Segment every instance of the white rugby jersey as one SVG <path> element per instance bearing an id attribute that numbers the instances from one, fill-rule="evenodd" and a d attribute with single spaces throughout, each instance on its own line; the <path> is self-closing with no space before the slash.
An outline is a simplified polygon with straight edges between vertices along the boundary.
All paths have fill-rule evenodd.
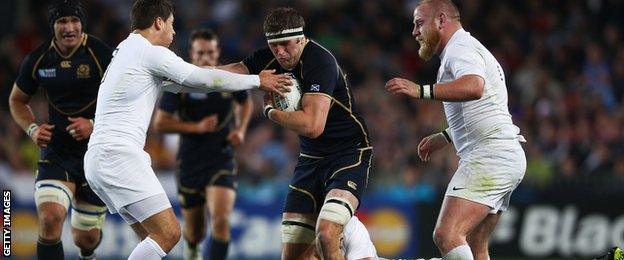
<path id="1" fill-rule="evenodd" d="M 440 55 L 441 63 L 437 77 L 437 83 L 449 82 L 466 75 L 477 75 L 483 78 L 485 82 L 483 94 L 481 98 L 477 100 L 462 102 L 443 102 L 445 113 L 449 127 L 449 131 L 457 152 L 460 156 L 464 153 L 469 151 L 481 141 L 487 138 L 498 139 L 518 139 L 519 129 L 513 123 L 508 108 L 508 99 L 503 69 L 495 58 L 480 42 L 463 29 L 459 29 L 452 36 Z"/>
<path id="2" fill-rule="evenodd" d="M 155 104 L 163 87 L 163 80 L 168 79 L 181 85 L 195 71 L 203 69 L 184 61 L 168 48 L 153 45 L 141 35 L 136 33 L 131 33 L 125 40 L 120 43 L 113 54 L 114 56 L 105 73 L 98 94 L 94 129 L 89 142 L 89 147 L 95 144 L 106 143 L 121 143 L 137 145 L 141 150 L 144 146 L 147 132 Z M 202 76 L 206 76 L 203 80 L 219 85 L 213 88 L 220 88 L 226 83 L 231 83 L 233 79 L 240 81 L 241 78 L 247 77 L 252 82 L 259 82 L 257 75 L 239 75 L 234 78 L 230 76 L 209 78 L 208 70 L 204 70 Z M 174 92 L 181 90 L 182 86 L 177 86 Z M 209 70 L 215 72 L 220 70 Z"/>
<path id="3" fill-rule="evenodd" d="M 367 258 L 377 258 L 377 252 L 370 238 L 368 231 L 362 222 L 356 216 L 352 216 L 352 217 L 344 227 L 343 233 L 342 246 L 343 254 L 345 255 L 345 259 L 349 260 L 353 260 Z"/>

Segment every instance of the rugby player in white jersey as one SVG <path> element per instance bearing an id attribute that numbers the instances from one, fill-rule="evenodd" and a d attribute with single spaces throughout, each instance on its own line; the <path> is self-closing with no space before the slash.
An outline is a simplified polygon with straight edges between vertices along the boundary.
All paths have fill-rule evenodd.
<path id="1" fill-rule="evenodd" d="M 132 10 L 132 32 L 114 51 L 112 60 L 104 75 L 98 95 L 94 129 L 90 139 L 85 159 L 85 174 L 88 182 L 98 196 L 105 202 L 111 213 L 119 213 L 142 240 L 130 254 L 129 259 L 161 259 L 173 248 L 180 238 L 180 226 L 162 187 L 151 168 L 150 156 L 143 151 L 147 131 L 155 103 L 161 91 L 186 92 L 236 91 L 255 88 L 280 93 L 289 89 L 290 77 L 283 75 L 275 75 L 270 71 L 262 71 L 259 75 L 242 75 L 214 69 L 200 68 L 184 61 L 167 48 L 173 40 L 173 7 L 169 0 L 139 0 L 134 3 Z M 163 80 L 167 78 L 178 84 L 163 86 Z"/>
<path id="2" fill-rule="evenodd" d="M 503 71 L 496 59 L 481 43 L 462 28 L 457 7 L 449 0 L 422 0 L 414 10 L 414 29 L 412 33 L 420 45 L 419 56 L 427 61 L 435 54 L 439 55 L 441 61 L 436 84 L 420 85 L 402 78 L 394 78 L 386 83 L 386 89 L 396 95 L 401 94 L 417 99 L 426 99 L 442 101 L 449 127 L 444 131 L 426 137 L 419 143 L 418 150 L 419 157 L 424 161 L 428 161 L 431 154 L 449 143 L 453 143 L 460 158 L 459 166 L 448 185 L 433 235 L 434 241 L 445 259 L 489 259 L 488 248 L 488 240 L 502 213 L 507 209 L 512 192 L 522 180 L 526 167 L 526 158 L 520 143 L 525 140 L 519 134 L 519 128 L 513 124 L 507 105 L 507 93 Z"/>

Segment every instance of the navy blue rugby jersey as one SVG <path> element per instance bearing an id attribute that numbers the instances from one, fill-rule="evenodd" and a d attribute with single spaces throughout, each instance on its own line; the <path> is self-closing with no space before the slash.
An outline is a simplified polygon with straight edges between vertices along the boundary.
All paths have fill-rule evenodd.
<path id="1" fill-rule="evenodd" d="M 372 146 L 365 121 L 358 113 L 355 101 L 345 74 L 341 69 L 333 54 L 315 41 L 310 40 L 304 48 L 298 65 L 290 71 L 282 68 L 268 47 L 256 51 L 242 61 L 252 75 L 266 69 L 274 69 L 279 73 L 292 73 L 300 82 L 302 95 L 315 94 L 325 95 L 331 99 L 331 105 L 323 133 L 318 137 L 314 139 L 299 135 L 301 153 L 316 156 L 322 156 L 349 149 L 362 148 Z"/>
<path id="2" fill-rule="evenodd" d="M 176 94 L 168 92 L 164 92 L 159 104 L 159 108 L 169 113 L 173 114 L 177 113 L 180 120 L 184 121 L 197 122 L 210 115 L 217 114 L 218 120 L 217 131 L 203 134 L 181 134 L 180 144 L 178 156 L 183 162 L 209 164 L 218 164 L 225 160 L 231 159 L 233 155 L 232 148 L 227 141 L 227 137 L 231 129 L 235 118 L 234 111 L 234 102 L 241 104 L 245 102 L 249 95 L 248 91 L 239 91 L 234 93 L 226 92 L 198 93 L 180 93 Z"/>
<path id="3" fill-rule="evenodd" d="M 75 141 L 65 129 L 71 123 L 67 117 L 81 117 L 89 119 L 94 119 L 97 96 L 100 83 L 106 69 L 112 58 L 112 51 L 110 47 L 94 36 L 85 33 L 82 42 L 66 56 L 61 54 L 53 40 L 44 43 L 27 55 L 22 63 L 15 83 L 20 90 L 29 95 L 34 95 L 38 89 L 43 90 L 48 100 L 49 124 L 55 125 L 49 148 L 59 152 L 82 153 L 86 151 L 88 140 Z"/>

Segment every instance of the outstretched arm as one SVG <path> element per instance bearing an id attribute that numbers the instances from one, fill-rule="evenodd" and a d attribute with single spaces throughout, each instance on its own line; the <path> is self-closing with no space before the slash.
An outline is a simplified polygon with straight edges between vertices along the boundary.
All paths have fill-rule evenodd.
<path id="1" fill-rule="evenodd" d="M 162 84 L 165 91 L 176 93 L 205 92 L 218 92 L 222 91 L 231 92 L 239 91 L 257 88 L 269 92 L 275 92 L 281 94 L 290 91 L 289 87 L 292 83 L 290 77 L 285 75 L 280 75 L 274 74 L 275 70 L 267 70 L 263 71 L 258 75 L 245 75 L 233 73 L 218 69 L 201 68 L 197 67 L 180 84 L 169 81 Z"/>
<path id="2" fill-rule="evenodd" d="M 480 99 L 482 97 L 485 83 L 482 77 L 477 75 L 464 75 L 457 79 L 449 82 L 430 85 L 420 85 L 406 79 L 400 78 L 393 78 L 386 83 L 386 90 L 396 95 L 401 94 L 417 99 L 433 99 L 442 101 L 457 102 L 476 100 Z"/>

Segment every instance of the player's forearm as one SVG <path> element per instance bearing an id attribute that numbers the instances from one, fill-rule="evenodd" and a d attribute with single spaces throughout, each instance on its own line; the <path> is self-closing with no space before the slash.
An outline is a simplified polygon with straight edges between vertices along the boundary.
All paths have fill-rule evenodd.
<path id="1" fill-rule="evenodd" d="M 232 92 L 258 88 L 260 84 L 260 79 L 258 75 L 246 75 L 234 73 L 216 69 L 196 68 L 181 84 L 192 91 L 195 90 L 198 92 L 212 92 L 225 91 Z"/>
<path id="2" fill-rule="evenodd" d="M 233 63 L 225 65 L 217 66 L 216 69 L 224 70 L 229 72 L 241 74 L 249 74 L 249 72 L 246 66 L 241 62 L 236 62 L 238 63 Z"/>
<path id="3" fill-rule="evenodd" d="M 298 135 L 302 135 L 313 139 L 319 136 L 323 131 L 325 125 L 314 124 L 312 116 L 307 114 L 303 111 L 285 112 L 277 109 L 273 109 L 270 113 L 270 119 L 275 122 L 297 133 Z"/>
<path id="4" fill-rule="evenodd" d="M 163 116 L 157 116 L 154 122 L 154 127 L 157 132 L 164 133 L 197 133 L 197 128 L 195 122 L 186 122 L 179 120 L 175 118 Z"/>
<path id="5" fill-rule="evenodd" d="M 13 99 L 15 98 L 9 98 L 10 111 L 12 116 L 16 123 L 25 131 L 27 130 L 32 123 L 35 123 L 35 117 L 29 105 L 20 101 Z"/>
<path id="6" fill-rule="evenodd" d="M 442 83 L 438 83 L 433 86 L 433 96 L 436 100 L 452 102 L 458 102 L 476 100 L 480 99 L 482 97 L 484 88 L 484 83 L 483 78 L 473 75 L 469 75 L 467 76 L 463 76 L 456 80 L 450 82 Z"/>

